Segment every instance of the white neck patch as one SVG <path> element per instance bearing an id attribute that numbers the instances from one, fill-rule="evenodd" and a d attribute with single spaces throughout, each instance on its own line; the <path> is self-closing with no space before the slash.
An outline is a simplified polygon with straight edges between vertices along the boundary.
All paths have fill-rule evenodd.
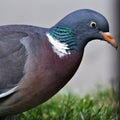
<path id="1" fill-rule="evenodd" d="M 62 43 L 55 39 L 48 33 L 45 35 L 47 36 L 49 41 L 53 46 L 52 47 L 54 52 L 61 58 L 65 56 L 66 55 L 71 54 L 69 50 L 68 45 L 64 43 Z"/>

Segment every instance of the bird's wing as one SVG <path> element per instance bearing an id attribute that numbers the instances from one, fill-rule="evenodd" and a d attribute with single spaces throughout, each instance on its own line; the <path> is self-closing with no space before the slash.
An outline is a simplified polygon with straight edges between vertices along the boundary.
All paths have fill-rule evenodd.
<path id="1" fill-rule="evenodd" d="M 35 29 L 37 32 L 38 30 L 39 29 L 31 26 L 13 25 L 11 26 L 1 26 L 0 29 L 0 99 L 9 95 L 15 92 L 16 91 L 18 82 L 19 82 L 24 75 L 24 67 L 27 57 L 27 53 L 26 55 L 27 49 L 26 51 L 28 43 L 27 45 L 26 39 L 29 43 L 29 39 L 30 40 L 35 38 L 30 37 L 33 36 L 30 34 L 36 34 L 34 33 Z"/>

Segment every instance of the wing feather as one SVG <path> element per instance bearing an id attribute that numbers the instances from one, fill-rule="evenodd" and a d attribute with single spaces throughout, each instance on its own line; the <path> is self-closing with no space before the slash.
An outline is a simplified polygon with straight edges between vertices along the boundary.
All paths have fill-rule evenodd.
<path id="1" fill-rule="evenodd" d="M 16 91 L 18 87 L 19 86 L 17 86 L 13 88 L 4 93 L 0 94 L 0 99 L 10 95 L 14 93 L 15 91 L 16 93 Z"/>
<path id="2" fill-rule="evenodd" d="M 26 46 L 20 41 L 23 39 L 29 41 L 29 37 L 31 39 L 34 39 L 34 37 L 32 38 L 30 36 L 35 33 L 39 33 L 41 29 L 37 27 L 32 26 L 16 25 L 12 25 L 8 26 L 0 26 L 0 98 L 6 97 L 7 96 L 15 92 L 16 91 L 18 82 L 19 82 L 24 75 L 24 69 L 25 63 L 27 59 L 27 56 L 26 51 L 27 53 Z"/>

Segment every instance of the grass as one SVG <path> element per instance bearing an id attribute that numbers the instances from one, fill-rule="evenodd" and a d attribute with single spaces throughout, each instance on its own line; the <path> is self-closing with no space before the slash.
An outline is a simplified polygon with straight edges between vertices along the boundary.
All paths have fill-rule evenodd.
<path id="1" fill-rule="evenodd" d="M 117 113 L 117 109 L 118 103 L 115 101 L 113 93 L 111 90 L 103 90 L 105 91 L 101 91 L 93 95 L 87 95 L 83 97 L 81 97 L 78 95 L 77 95 L 70 93 L 66 95 L 67 94 L 58 94 L 51 99 L 45 103 L 39 106 L 38 107 L 23 113 L 20 116 L 20 120 L 117 120 L 118 118 Z"/>

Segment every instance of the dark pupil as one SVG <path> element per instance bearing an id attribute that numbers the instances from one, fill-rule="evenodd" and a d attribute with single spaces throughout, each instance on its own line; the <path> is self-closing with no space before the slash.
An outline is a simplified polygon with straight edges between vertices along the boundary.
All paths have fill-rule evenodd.
<path id="1" fill-rule="evenodd" d="M 92 23 L 92 27 L 96 27 L 96 24 L 94 23 Z"/>

